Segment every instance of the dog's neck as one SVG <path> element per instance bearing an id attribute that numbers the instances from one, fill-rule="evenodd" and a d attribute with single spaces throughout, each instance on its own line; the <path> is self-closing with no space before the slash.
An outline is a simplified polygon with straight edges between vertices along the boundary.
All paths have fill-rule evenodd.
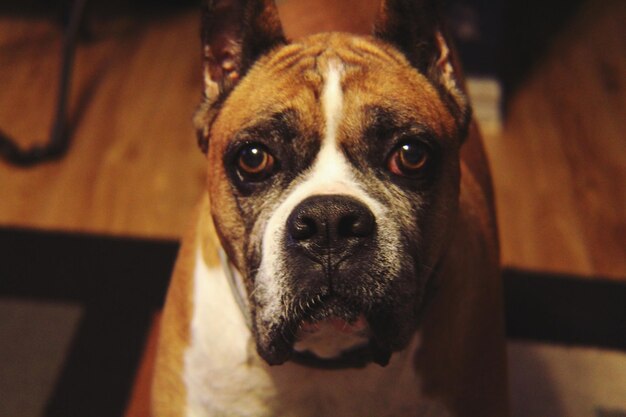
<path id="1" fill-rule="evenodd" d="M 238 270 L 233 266 L 224 250 L 220 246 L 217 250 L 220 262 L 234 299 L 236 302 L 247 326 L 251 333 L 253 330 L 252 320 L 250 312 L 249 303 L 247 300 L 246 292 L 242 277 Z"/>

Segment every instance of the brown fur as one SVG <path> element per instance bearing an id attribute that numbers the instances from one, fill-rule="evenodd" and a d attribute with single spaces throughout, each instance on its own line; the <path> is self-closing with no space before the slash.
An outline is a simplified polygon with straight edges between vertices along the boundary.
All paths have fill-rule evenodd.
<path id="1" fill-rule="evenodd" d="M 418 352 L 417 365 L 423 376 L 425 393 L 442 399 L 460 416 L 506 416 L 508 412 L 505 363 L 504 326 L 502 315 L 501 288 L 497 240 L 495 224 L 485 192 L 467 164 L 462 162 L 460 214 L 456 236 L 443 261 L 444 269 L 441 274 L 440 287 L 423 319 L 422 332 L 423 345 Z"/>

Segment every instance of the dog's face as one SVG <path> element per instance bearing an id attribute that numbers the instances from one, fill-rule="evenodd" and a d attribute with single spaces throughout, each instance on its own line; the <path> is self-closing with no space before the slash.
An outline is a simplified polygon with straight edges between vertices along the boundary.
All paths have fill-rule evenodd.
<path id="1" fill-rule="evenodd" d="M 283 38 L 273 4 L 264 1 L 238 2 L 210 2 L 204 22 L 214 20 L 219 9 L 229 6 L 233 23 L 243 15 L 252 29 L 239 30 L 240 44 L 226 44 L 214 27 L 205 38 L 208 99 L 197 117 L 201 140 L 208 140 L 209 190 L 212 214 L 221 242 L 246 285 L 258 352 L 269 364 L 279 364 L 291 358 L 295 349 L 330 359 L 366 349 L 373 360 L 384 364 L 391 353 L 406 346 L 417 327 L 425 289 L 455 220 L 459 182 L 459 149 L 467 120 L 465 100 L 456 89 L 443 37 L 437 31 L 431 34 L 433 57 L 416 56 L 396 49 L 409 38 L 395 36 L 400 16 L 407 13 L 408 2 L 384 2 L 375 37 L 366 38 L 340 34 L 321 34 L 288 44 Z M 253 46 L 246 46 L 247 38 L 254 38 Z"/>

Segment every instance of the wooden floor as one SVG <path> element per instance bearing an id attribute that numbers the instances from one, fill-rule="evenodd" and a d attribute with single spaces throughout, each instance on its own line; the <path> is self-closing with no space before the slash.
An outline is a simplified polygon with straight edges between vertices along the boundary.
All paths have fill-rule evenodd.
<path id="1" fill-rule="evenodd" d="M 584 6 L 550 47 L 548 57 L 534 72 L 510 103 L 510 110 L 503 134 L 487 138 L 486 142 L 493 170 L 501 235 L 503 262 L 509 265 L 626 278 L 626 24 L 626 1 L 596 1 Z"/>
<path id="2" fill-rule="evenodd" d="M 190 119 L 200 95 L 200 71 L 197 12 L 157 15 L 147 19 L 120 19 L 95 29 L 95 39 L 78 49 L 71 110 L 76 127 L 72 149 L 63 161 L 25 170 L 0 164 L 0 225 L 148 237 L 178 238 L 201 191 L 205 175 L 204 159 L 196 146 Z M 548 54 L 510 101 L 508 118 L 502 132 L 490 130 L 485 137 L 496 188 L 504 265 L 626 279 L 626 24 L 626 1 L 590 2 L 569 22 L 550 46 Z M 60 41 L 57 27 L 43 19 L 0 15 L 0 128 L 27 146 L 47 137 L 55 93 Z M 288 34 L 296 35 L 317 29 L 361 30 L 374 11 L 371 2 L 317 0 L 283 0 L 280 5 Z"/>

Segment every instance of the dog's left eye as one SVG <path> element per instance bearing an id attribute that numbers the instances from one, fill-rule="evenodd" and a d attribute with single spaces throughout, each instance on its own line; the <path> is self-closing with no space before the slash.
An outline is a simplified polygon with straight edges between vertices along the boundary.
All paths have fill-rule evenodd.
<path id="1" fill-rule="evenodd" d="M 430 154 L 430 148 L 424 143 L 416 141 L 412 141 L 410 142 L 404 142 L 393 151 L 390 156 L 387 163 L 388 169 L 393 173 L 397 175 L 413 177 L 421 174 L 428 165 Z"/>
<path id="2" fill-rule="evenodd" d="M 245 180 L 254 181 L 259 181 L 265 179 L 273 173 L 275 163 L 275 159 L 263 145 L 257 144 L 247 144 L 238 153 L 236 161 L 238 171 Z"/>

